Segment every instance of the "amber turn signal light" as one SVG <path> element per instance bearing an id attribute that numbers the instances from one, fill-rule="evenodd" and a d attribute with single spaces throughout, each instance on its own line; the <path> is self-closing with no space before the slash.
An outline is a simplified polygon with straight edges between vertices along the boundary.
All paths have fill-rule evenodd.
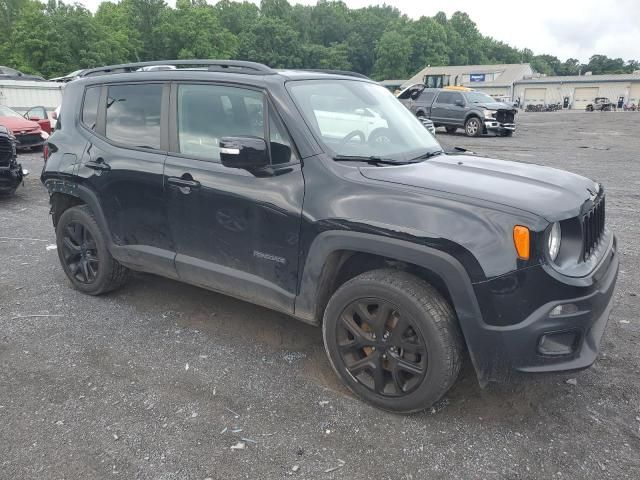
<path id="1" fill-rule="evenodd" d="M 517 252 L 519 259 L 524 260 L 528 260 L 530 257 L 530 232 L 528 228 L 520 225 L 515 225 L 513 231 L 513 237 L 515 248 Z"/>

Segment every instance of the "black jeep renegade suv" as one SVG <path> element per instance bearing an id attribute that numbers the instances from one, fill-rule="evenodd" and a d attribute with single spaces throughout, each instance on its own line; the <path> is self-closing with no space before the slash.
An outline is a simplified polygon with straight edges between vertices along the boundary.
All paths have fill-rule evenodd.
<path id="1" fill-rule="evenodd" d="M 66 87 L 58 128 L 50 139 L 42 181 L 48 188 L 61 265 L 75 288 L 95 296 L 122 286 L 130 270 L 154 273 L 248 300 L 321 327 L 328 356 L 338 375 L 355 394 L 382 409 L 399 412 L 417 411 L 437 401 L 454 383 L 466 350 L 481 382 L 507 379 L 510 372 L 545 372 L 585 368 L 594 362 L 609 314 L 619 265 L 615 237 L 606 225 L 604 188 L 588 179 L 552 168 L 443 152 L 436 140 L 392 94 L 371 80 L 344 72 L 276 71 L 257 63 L 225 61 L 162 61 L 181 68 L 163 71 L 135 71 L 147 63 L 93 69 Z"/>

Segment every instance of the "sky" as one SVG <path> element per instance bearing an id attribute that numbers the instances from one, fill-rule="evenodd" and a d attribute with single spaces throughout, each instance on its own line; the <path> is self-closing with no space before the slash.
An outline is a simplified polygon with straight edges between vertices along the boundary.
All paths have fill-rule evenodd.
<path id="1" fill-rule="evenodd" d="M 574 58 L 586 63 L 592 54 L 602 54 L 615 58 L 621 57 L 625 60 L 640 59 L 640 0 L 482 0 L 379 0 L 343 0 L 351 9 L 383 3 L 396 7 L 403 13 L 414 19 L 424 16 L 432 16 L 442 10 L 449 16 L 458 10 L 466 12 L 477 25 L 481 33 L 519 48 L 530 48 L 536 54 L 552 54 L 563 60 Z M 101 0 L 77 0 L 94 12 Z M 290 3 L 315 4 L 317 0 L 289 0 Z M 176 0 L 164 0 L 172 6 Z M 207 0 L 212 4 L 216 0 Z M 259 5 L 259 0 L 252 1 Z"/>

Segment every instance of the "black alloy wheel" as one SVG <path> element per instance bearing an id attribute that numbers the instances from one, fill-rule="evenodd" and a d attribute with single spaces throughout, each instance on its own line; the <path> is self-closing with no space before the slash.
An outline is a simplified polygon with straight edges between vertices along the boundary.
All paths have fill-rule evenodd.
<path id="1" fill-rule="evenodd" d="M 323 339 L 329 360 L 335 372 L 355 395 L 381 409 L 397 413 L 407 413 L 423 410 L 441 398 L 455 381 L 460 368 L 464 344 L 455 313 L 446 300 L 434 287 L 408 272 L 391 269 L 379 269 L 363 273 L 342 284 L 330 298 L 323 316 Z"/>
<path id="2" fill-rule="evenodd" d="M 376 394 L 389 397 L 400 396 L 413 392 L 422 383 L 428 368 L 426 343 L 415 327 L 413 320 L 400 312 L 399 308 L 384 299 L 376 298 L 364 298 L 356 300 L 347 306 L 342 313 L 336 331 L 337 343 L 340 355 L 346 369 L 355 380 Z"/>
<path id="3" fill-rule="evenodd" d="M 129 270 L 113 258 L 107 246 L 107 237 L 99 226 L 94 215 L 87 205 L 79 205 L 70 208 L 61 213 L 56 225 L 56 234 L 57 252 L 64 271 L 74 287 L 78 290 L 91 295 L 99 295 L 116 289 L 125 283 L 129 275 Z"/>
<path id="4" fill-rule="evenodd" d="M 100 263 L 98 255 L 96 243 L 88 228 L 80 223 L 72 222 L 67 225 L 64 231 L 63 242 L 63 257 L 67 268 L 70 275 L 74 277 L 79 283 L 88 284 L 94 283 L 99 273 Z"/>

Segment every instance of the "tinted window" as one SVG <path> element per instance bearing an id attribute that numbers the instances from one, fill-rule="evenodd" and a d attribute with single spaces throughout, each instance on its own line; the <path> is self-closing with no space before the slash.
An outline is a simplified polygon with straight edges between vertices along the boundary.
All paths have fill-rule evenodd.
<path id="1" fill-rule="evenodd" d="M 219 162 L 219 142 L 221 138 L 233 136 L 248 136 L 264 138 L 264 128 L 263 95 L 255 91 L 238 88 L 213 85 L 178 85 L 178 132 L 179 148 L 181 153 Z"/>
<path id="2" fill-rule="evenodd" d="M 97 118 L 97 113 L 101 87 L 91 87 L 86 89 L 85 94 L 82 112 L 82 122 L 88 127 L 93 130 L 95 129 Z"/>
<path id="3" fill-rule="evenodd" d="M 124 85 L 112 86 L 108 87 L 106 126 L 106 137 L 118 143 L 133 146 L 160 149 L 160 119 L 162 92 L 163 86 L 159 84 L 145 84 L 143 85 Z"/>
<path id="4" fill-rule="evenodd" d="M 441 92 L 438 96 L 437 103 L 444 104 L 451 104 L 455 103 L 454 100 L 454 94 L 451 92 Z"/>
<path id="5" fill-rule="evenodd" d="M 435 92 L 431 91 L 424 91 L 420 97 L 419 100 L 422 102 L 432 102 L 435 96 Z"/>

